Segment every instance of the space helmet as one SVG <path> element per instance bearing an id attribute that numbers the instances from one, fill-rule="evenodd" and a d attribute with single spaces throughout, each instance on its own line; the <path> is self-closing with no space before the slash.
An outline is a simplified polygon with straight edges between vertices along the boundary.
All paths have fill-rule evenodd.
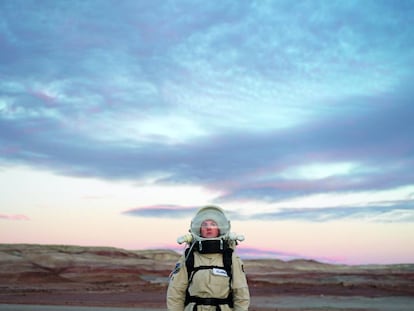
<path id="1" fill-rule="evenodd" d="M 206 220 L 213 220 L 217 225 L 219 229 L 219 238 L 227 237 L 230 232 L 230 222 L 227 218 L 224 212 L 220 207 L 214 206 L 207 206 L 200 208 L 192 220 L 190 230 L 191 234 L 197 239 L 204 239 L 200 235 L 200 230 L 202 222 Z"/>

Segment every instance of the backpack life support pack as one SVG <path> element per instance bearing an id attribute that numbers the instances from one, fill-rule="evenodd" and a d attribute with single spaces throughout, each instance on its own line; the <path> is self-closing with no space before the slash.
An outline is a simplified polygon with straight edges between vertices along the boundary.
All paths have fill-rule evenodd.
<path id="1" fill-rule="evenodd" d="M 223 257 L 223 267 L 217 266 L 200 266 L 194 267 L 194 247 L 190 247 L 185 250 L 186 261 L 185 262 L 187 270 L 188 276 L 188 286 L 186 292 L 185 302 L 184 305 L 186 306 L 190 303 L 195 303 L 193 311 L 197 310 L 197 305 L 209 305 L 216 306 L 217 311 L 221 310 L 220 305 L 226 304 L 233 309 L 233 293 L 231 288 L 232 276 L 232 259 L 233 249 L 229 247 L 226 241 L 224 241 L 224 248 L 216 250 L 214 246 L 212 251 L 211 246 L 203 247 L 206 249 L 202 250 L 202 246 L 196 244 L 201 243 L 197 241 L 195 246 L 198 246 L 200 250 L 199 253 L 221 253 Z M 197 271 L 207 269 L 224 269 L 229 277 L 229 295 L 225 298 L 204 298 L 195 296 L 191 296 L 189 292 L 189 287 L 192 281 L 194 276 Z M 206 242 L 205 240 L 203 244 Z"/>

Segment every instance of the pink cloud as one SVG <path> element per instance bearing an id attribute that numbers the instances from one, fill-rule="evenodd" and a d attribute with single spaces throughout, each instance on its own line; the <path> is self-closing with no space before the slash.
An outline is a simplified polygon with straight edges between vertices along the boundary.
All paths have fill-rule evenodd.
<path id="1" fill-rule="evenodd" d="M 0 214 L 0 219 L 13 220 L 30 220 L 30 218 L 24 215 L 18 214 L 14 215 L 10 215 Z"/>
<path id="2" fill-rule="evenodd" d="M 36 98 L 40 99 L 45 105 L 51 107 L 56 105 L 56 100 L 58 99 L 54 96 L 50 95 L 43 91 L 31 90 L 29 90 L 28 93 Z"/>

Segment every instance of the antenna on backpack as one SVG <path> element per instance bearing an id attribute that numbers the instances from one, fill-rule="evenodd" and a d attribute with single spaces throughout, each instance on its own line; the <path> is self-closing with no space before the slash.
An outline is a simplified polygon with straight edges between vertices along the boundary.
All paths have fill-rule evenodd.
<path id="1" fill-rule="evenodd" d="M 239 241 L 241 242 L 245 240 L 245 239 L 244 235 L 239 234 L 232 232 L 230 232 L 229 235 L 229 239 L 235 241 Z"/>
<path id="2" fill-rule="evenodd" d="M 180 244 L 186 243 L 189 244 L 192 242 L 193 238 L 192 234 L 190 233 L 187 234 L 182 236 L 181 236 L 177 238 L 177 243 Z"/>

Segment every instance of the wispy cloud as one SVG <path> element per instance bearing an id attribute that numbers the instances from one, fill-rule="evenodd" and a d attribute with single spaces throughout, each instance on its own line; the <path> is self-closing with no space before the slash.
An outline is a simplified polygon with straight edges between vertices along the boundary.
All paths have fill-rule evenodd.
<path id="1" fill-rule="evenodd" d="M 408 169 L 413 163 L 411 152 L 414 146 L 409 137 L 414 128 L 409 118 L 410 108 L 406 105 L 385 108 L 377 118 L 372 115 L 350 120 L 345 116 L 340 120 L 327 120 L 293 130 L 277 131 L 260 134 L 236 132 L 176 145 L 166 145 L 159 143 L 128 144 L 122 141 L 105 143 L 68 131 L 58 123 L 45 118 L 14 120 L 0 120 L 1 140 L 9 151 L 2 154 L 3 160 L 43 165 L 70 174 L 82 172 L 86 175 L 107 178 L 137 178 L 163 171 L 168 177 L 158 182 L 197 182 L 213 187 L 223 187 L 233 195 L 244 193 L 248 196 L 260 196 L 264 193 L 275 197 L 327 191 L 346 191 L 352 189 L 380 189 L 411 184 L 414 174 Z M 325 163 L 329 164 L 339 162 L 355 162 L 362 168 L 343 176 L 333 176 L 318 180 L 304 180 L 280 177 L 286 170 L 309 163 Z M 385 129 L 381 127 L 386 124 L 390 125 Z"/>
<path id="2" fill-rule="evenodd" d="M 5 214 L 0 214 L 0 219 L 9 220 L 18 220 L 16 221 L 25 220 L 29 220 L 31 219 L 27 216 L 19 214 L 13 214 L 9 215 Z"/>
<path id="3" fill-rule="evenodd" d="M 312 207 L 300 208 L 296 207 L 288 208 L 279 208 L 272 212 L 263 212 L 252 210 L 248 214 L 235 211 L 226 211 L 229 218 L 233 220 L 246 221 L 256 220 L 265 221 L 274 221 L 297 220 L 315 222 L 321 222 L 343 220 L 353 220 L 376 222 L 414 222 L 414 200 L 408 199 L 395 201 L 370 203 L 370 205 L 358 206 L 342 205 L 331 207 Z M 188 207 L 172 205 L 153 206 L 139 207 L 122 212 L 123 214 L 131 216 L 147 218 L 190 218 L 194 216 L 199 207 Z"/>
<path id="4" fill-rule="evenodd" d="M 132 216 L 156 218 L 185 218 L 194 216 L 199 207 L 185 207 L 174 205 L 159 205 L 155 206 L 150 206 L 131 209 L 123 212 L 123 214 Z"/>
<path id="5" fill-rule="evenodd" d="M 361 207 L 349 206 L 325 208 L 286 208 L 275 212 L 269 213 L 255 214 L 250 216 L 249 219 L 264 220 L 268 221 L 277 220 L 292 220 L 313 221 L 320 222 L 336 220 L 351 220 L 383 222 L 414 222 L 414 202 L 412 201 L 405 204 L 399 204 L 391 206 L 367 206 Z"/>

